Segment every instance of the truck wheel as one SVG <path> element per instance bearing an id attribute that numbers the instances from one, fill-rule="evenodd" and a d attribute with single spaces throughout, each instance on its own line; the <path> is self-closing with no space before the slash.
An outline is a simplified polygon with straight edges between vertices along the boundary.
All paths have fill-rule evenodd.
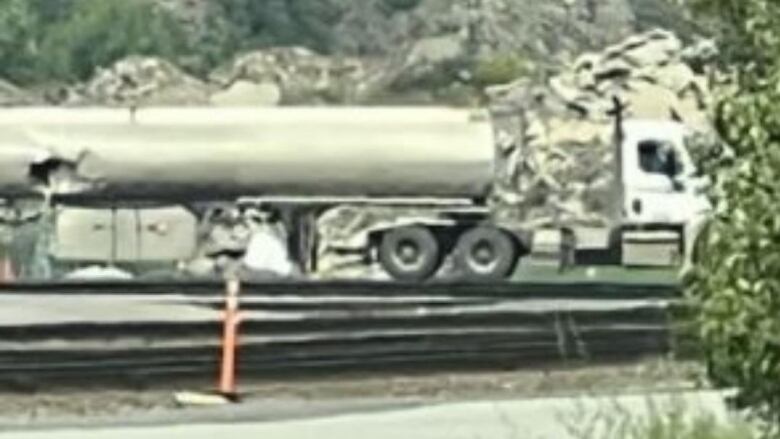
<path id="1" fill-rule="evenodd" d="M 411 226 L 388 231 L 383 235 L 379 250 L 379 260 L 384 269 L 396 279 L 410 281 L 419 281 L 427 279 L 432 276 L 438 267 L 440 260 L 440 251 L 438 243 L 432 232 L 428 228 L 417 226 Z"/>
<path id="2" fill-rule="evenodd" d="M 458 267 L 462 269 L 468 280 L 499 280 L 507 278 L 511 274 L 516 262 L 517 248 L 511 237 L 504 231 L 490 227 L 479 227 L 468 231 L 460 237 L 456 246 L 454 256 Z"/>

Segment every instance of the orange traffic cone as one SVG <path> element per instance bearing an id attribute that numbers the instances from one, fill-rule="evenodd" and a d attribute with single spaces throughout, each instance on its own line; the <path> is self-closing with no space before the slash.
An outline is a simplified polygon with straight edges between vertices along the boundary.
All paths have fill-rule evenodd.
<path id="1" fill-rule="evenodd" d="M 223 315 L 223 329 L 221 358 L 217 381 L 217 387 L 216 392 L 203 393 L 181 392 L 176 394 L 175 398 L 178 403 L 185 406 L 194 406 L 217 405 L 238 402 L 239 398 L 236 383 L 236 359 L 238 328 L 240 323 L 239 306 L 239 297 L 240 283 L 236 280 L 229 280 L 226 286 L 225 308 Z"/>
<path id="2" fill-rule="evenodd" d="M 230 280 L 227 284 L 224 318 L 223 323 L 222 352 L 220 374 L 218 388 L 221 395 L 232 400 L 236 400 L 238 395 L 236 385 L 236 358 L 238 331 L 238 327 L 240 322 L 239 309 L 239 300 L 240 282 L 237 280 Z"/>
<path id="3" fill-rule="evenodd" d="M 11 262 L 8 257 L 3 257 L 0 263 L 0 282 L 5 283 L 12 283 L 16 281 L 16 276 Z"/>

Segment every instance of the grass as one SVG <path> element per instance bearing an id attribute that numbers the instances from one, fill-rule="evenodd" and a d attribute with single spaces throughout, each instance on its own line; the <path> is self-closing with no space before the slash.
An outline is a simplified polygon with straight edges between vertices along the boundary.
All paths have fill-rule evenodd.
<path id="1" fill-rule="evenodd" d="M 723 419 L 711 413 L 693 410 L 682 402 L 673 400 L 662 404 L 648 400 L 645 414 L 641 415 L 631 412 L 618 404 L 607 405 L 594 412 L 589 413 L 582 411 L 562 417 L 570 436 L 577 439 L 758 439 L 757 429 L 746 422 L 738 419 Z"/>
<path id="2" fill-rule="evenodd" d="M 674 285 L 678 283 L 677 269 L 661 268 L 633 268 L 609 266 L 576 267 L 561 273 L 555 267 L 530 267 L 521 265 L 513 275 L 513 281 L 520 283 L 560 283 L 583 282 L 600 282 L 634 284 L 667 284 Z"/>

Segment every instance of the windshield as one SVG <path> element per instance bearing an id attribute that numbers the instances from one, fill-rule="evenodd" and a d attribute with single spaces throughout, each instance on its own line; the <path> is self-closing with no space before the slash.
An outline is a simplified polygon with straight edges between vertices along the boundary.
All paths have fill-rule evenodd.
<path id="1" fill-rule="evenodd" d="M 680 159 L 678 153 L 673 144 L 667 141 L 651 140 L 646 140 L 638 143 L 638 154 L 640 169 L 646 173 L 655 174 L 661 174 L 673 177 L 681 174 L 684 170 L 683 164 Z"/>

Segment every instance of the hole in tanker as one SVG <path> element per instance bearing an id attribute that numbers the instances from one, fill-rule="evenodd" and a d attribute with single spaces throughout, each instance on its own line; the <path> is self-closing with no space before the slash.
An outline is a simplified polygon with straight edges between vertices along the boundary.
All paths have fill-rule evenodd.
<path id="1" fill-rule="evenodd" d="M 67 166 L 67 164 L 64 160 L 56 158 L 50 158 L 43 161 L 31 164 L 29 168 L 28 176 L 34 184 L 44 185 L 48 186 L 52 183 L 53 175 L 63 168 Z"/>
<path id="2" fill-rule="evenodd" d="M 96 179 L 90 179 L 79 175 L 79 167 L 80 159 L 76 162 L 55 157 L 29 164 L 28 177 L 32 184 L 40 189 L 44 188 L 52 193 L 61 195 L 68 194 L 74 194 L 91 190 L 99 187 L 100 181 Z"/>

